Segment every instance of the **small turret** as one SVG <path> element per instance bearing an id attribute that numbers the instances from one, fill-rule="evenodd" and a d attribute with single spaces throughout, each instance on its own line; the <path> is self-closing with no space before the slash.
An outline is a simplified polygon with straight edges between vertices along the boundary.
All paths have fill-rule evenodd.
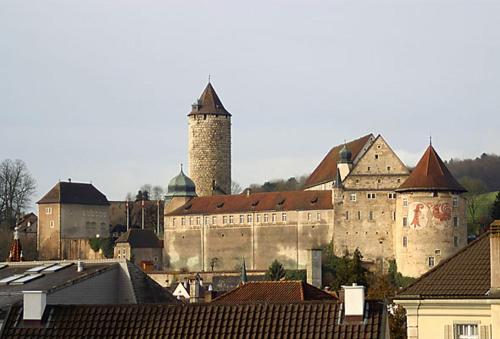
<path id="1" fill-rule="evenodd" d="M 248 279 L 247 274 L 245 261 L 243 258 L 243 262 L 241 272 L 240 281 L 241 279 L 241 284 L 243 284 L 247 283 Z"/>
<path id="2" fill-rule="evenodd" d="M 169 181 L 168 190 L 165 196 L 165 212 L 169 212 L 184 204 L 190 199 L 197 196 L 196 193 L 196 187 L 194 183 L 188 176 L 184 174 L 183 169 L 181 164 L 181 169 L 179 174 Z"/>
<path id="3" fill-rule="evenodd" d="M 23 256 L 21 244 L 19 238 L 18 227 L 15 227 L 13 235 L 13 241 L 10 247 L 8 260 L 6 261 L 13 262 L 19 262 L 23 260 Z"/>
<path id="4" fill-rule="evenodd" d="M 337 167 L 339 172 L 340 172 L 340 176 L 341 180 L 344 180 L 345 178 L 349 173 L 351 171 L 353 162 L 352 161 L 352 153 L 348 148 L 346 144 L 344 144 L 343 148 L 340 150 L 339 155 L 339 159 L 337 163 Z"/>

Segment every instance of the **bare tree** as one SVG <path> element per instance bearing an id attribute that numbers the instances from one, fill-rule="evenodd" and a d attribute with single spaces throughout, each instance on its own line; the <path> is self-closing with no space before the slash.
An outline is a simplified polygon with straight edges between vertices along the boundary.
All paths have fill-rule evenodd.
<path id="1" fill-rule="evenodd" d="M 151 196 L 153 200 L 162 200 L 163 198 L 164 193 L 165 193 L 163 188 L 160 186 L 157 185 L 153 187 L 151 192 Z"/>
<path id="2" fill-rule="evenodd" d="M 21 160 L 17 160 L 5 159 L 0 164 L 0 223 L 6 223 L 11 227 L 15 227 L 16 217 L 18 216 L 27 208 L 36 189 L 36 182 L 29 172 L 25 163 Z"/>
<path id="3" fill-rule="evenodd" d="M 240 184 L 234 181 L 231 181 L 231 194 L 237 194 L 241 193 L 243 189 L 242 188 Z"/>

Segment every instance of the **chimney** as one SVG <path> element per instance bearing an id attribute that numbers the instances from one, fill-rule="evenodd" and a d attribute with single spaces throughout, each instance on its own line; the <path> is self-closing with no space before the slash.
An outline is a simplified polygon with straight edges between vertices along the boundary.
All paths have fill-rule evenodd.
<path id="1" fill-rule="evenodd" d="M 23 291 L 23 320 L 37 321 L 41 321 L 43 316 L 46 305 L 46 293 L 42 291 Z"/>
<path id="2" fill-rule="evenodd" d="M 193 282 L 193 283 L 190 284 L 190 303 L 196 303 L 200 301 L 200 291 L 201 287 L 200 284 L 200 280 L 195 278 Z"/>
<path id="3" fill-rule="evenodd" d="M 490 226 L 490 265 L 491 283 L 490 294 L 496 293 L 500 293 L 500 220 L 494 220 Z"/>
<path id="4" fill-rule="evenodd" d="M 344 309 L 345 321 L 351 322 L 354 321 L 362 321 L 363 319 L 365 304 L 365 286 L 359 286 L 355 283 L 353 283 L 352 286 L 342 286 L 344 297 Z"/>
<path id="5" fill-rule="evenodd" d="M 84 268 L 83 262 L 80 260 L 78 260 L 77 263 L 77 272 L 82 272 Z"/>
<path id="6" fill-rule="evenodd" d="M 322 259 L 321 257 L 322 253 L 321 249 L 310 249 L 308 252 L 307 261 L 306 265 L 307 283 L 321 289 L 322 281 L 322 273 L 321 269 L 322 263 Z"/>

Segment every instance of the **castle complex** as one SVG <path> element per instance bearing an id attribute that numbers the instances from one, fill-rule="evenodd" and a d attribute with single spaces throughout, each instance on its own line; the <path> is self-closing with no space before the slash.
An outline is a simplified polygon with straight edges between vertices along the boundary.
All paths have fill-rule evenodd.
<path id="1" fill-rule="evenodd" d="M 306 181 L 303 191 L 253 193 L 248 190 L 238 195 L 230 195 L 231 177 L 231 116 L 222 104 L 210 82 L 189 114 L 189 178 L 183 171 L 170 182 L 165 206 L 164 261 L 167 269 L 188 269 L 193 271 L 216 270 L 232 270 L 239 266 L 244 258 L 250 269 L 266 269 L 275 258 L 289 268 L 305 269 L 308 251 L 332 243 L 336 256 L 358 248 L 371 268 L 386 270 L 388 261 L 395 259 L 401 274 L 409 276 L 419 276 L 442 260 L 455 253 L 467 243 L 467 230 L 464 199 L 461 195 L 465 190 L 453 177 L 430 144 L 414 170 L 410 171 L 398 157 L 383 137 L 370 134 L 332 148 Z"/>

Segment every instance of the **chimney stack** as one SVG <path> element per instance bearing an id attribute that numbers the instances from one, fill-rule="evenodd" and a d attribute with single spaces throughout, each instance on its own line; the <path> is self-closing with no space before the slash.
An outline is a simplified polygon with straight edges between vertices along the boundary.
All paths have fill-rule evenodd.
<path id="1" fill-rule="evenodd" d="M 200 280 L 197 278 L 196 277 L 192 283 L 190 283 L 190 290 L 189 295 L 190 293 L 190 300 L 189 298 L 190 303 L 198 303 L 200 300 L 200 291 L 201 287 L 200 284 Z"/>
<path id="2" fill-rule="evenodd" d="M 46 293 L 42 291 L 23 291 L 23 320 L 36 321 L 41 321 L 45 310 L 46 304 Z"/>
<path id="3" fill-rule="evenodd" d="M 77 272 L 82 272 L 84 268 L 83 262 L 80 260 L 78 260 L 77 263 Z"/>
<path id="4" fill-rule="evenodd" d="M 353 283 L 352 286 L 342 286 L 344 294 L 345 321 L 351 322 L 354 321 L 361 321 L 363 320 L 365 304 L 365 287 L 360 285 L 359 287 L 356 283 Z"/>
<path id="5" fill-rule="evenodd" d="M 306 268 L 307 283 L 321 289 L 322 281 L 322 270 L 321 272 L 322 260 L 321 256 L 323 251 L 320 249 L 309 249 L 308 252 Z"/>
<path id="6" fill-rule="evenodd" d="M 494 220 L 490 226 L 490 265 L 491 283 L 490 294 L 500 293 L 500 220 Z"/>

